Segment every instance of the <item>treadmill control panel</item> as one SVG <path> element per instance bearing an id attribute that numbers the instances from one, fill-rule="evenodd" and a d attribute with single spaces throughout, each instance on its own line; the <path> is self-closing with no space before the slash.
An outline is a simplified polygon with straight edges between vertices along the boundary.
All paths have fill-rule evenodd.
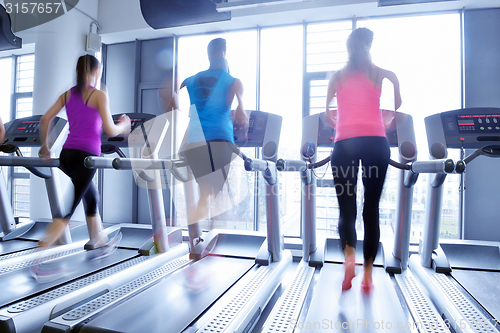
<path id="1" fill-rule="evenodd" d="M 137 128 L 142 126 L 150 120 L 156 117 L 156 115 L 144 113 L 125 113 L 130 118 L 131 122 L 131 132 Z M 102 145 L 109 144 L 113 145 L 117 147 L 128 147 L 129 143 L 128 142 L 128 135 L 120 135 L 113 137 L 108 136 L 103 130 L 101 138 Z M 119 123 L 121 114 L 117 114 L 112 116 L 113 120 L 115 124 Z M 146 127 L 143 127 L 146 133 L 147 124 Z"/>
<path id="2" fill-rule="evenodd" d="M 461 114 L 455 116 L 455 123 L 451 117 L 445 118 L 445 128 L 451 130 L 455 130 L 454 125 L 456 124 L 459 133 L 500 133 L 500 114 Z"/>
<path id="3" fill-rule="evenodd" d="M 335 130 L 330 126 L 322 119 L 324 118 L 320 116 L 319 118 L 318 125 L 318 131 L 317 146 L 320 147 L 333 147 L 333 141 L 335 137 Z"/>
<path id="4" fill-rule="evenodd" d="M 425 118 L 427 133 L 429 147 L 441 147 L 439 150 L 441 156 L 443 151 L 447 148 L 456 148 L 475 149 L 494 144 L 497 145 L 500 141 L 500 108 L 489 108 L 467 108 L 449 111 L 429 116 Z"/>
<path id="5" fill-rule="evenodd" d="M 245 136 L 244 130 L 240 128 L 235 124 L 233 128 L 233 132 L 235 144 L 239 146 L 252 147 L 257 147 L 262 145 L 263 143 L 266 130 L 266 126 L 268 121 L 268 114 L 264 112 L 256 111 L 252 111 L 250 115 L 248 131 Z"/>
<path id="6" fill-rule="evenodd" d="M 6 130 L 4 141 L 7 144 L 12 144 L 18 147 L 40 147 L 40 124 L 42 115 L 37 115 L 13 120 L 5 124 Z M 58 136 L 62 131 L 67 122 L 67 121 L 56 116 L 53 122 L 52 134 L 55 132 Z"/>
<path id="7" fill-rule="evenodd" d="M 39 132 L 40 124 L 40 120 L 24 120 L 26 121 L 22 121 L 14 128 L 13 129 L 12 133 L 16 134 L 17 135 L 23 135 L 38 134 Z"/>

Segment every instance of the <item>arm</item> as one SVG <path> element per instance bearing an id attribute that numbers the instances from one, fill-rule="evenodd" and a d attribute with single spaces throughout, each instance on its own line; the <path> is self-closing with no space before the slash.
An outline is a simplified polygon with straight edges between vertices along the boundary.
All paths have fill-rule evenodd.
<path id="1" fill-rule="evenodd" d="M 398 110 L 402 103 L 402 99 L 401 98 L 399 81 L 397 77 L 393 72 L 385 70 L 385 77 L 390 80 L 394 87 L 394 96 L 395 110 Z"/>
<path id="2" fill-rule="evenodd" d="M 0 117 L 0 145 L 3 144 L 4 139 L 5 135 L 5 128 L 2 120 Z"/>
<path id="3" fill-rule="evenodd" d="M 97 102 L 97 108 L 99 112 L 103 122 L 103 129 L 108 135 L 112 137 L 116 136 L 120 134 L 129 134 L 131 126 L 130 120 L 127 115 L 122 115 L 118 124 L 114 124 L 110 111 L 109 104 L 109 100 L 107 94 L 103 91 L 95 91 Z"/>
<path id="4" fill-rule="evenodd" d="M 174 91 L 172 97 L 169 102 L 166 109 L 166 112 L 169 112 L 175 110 L 179 110 L 179 105 L 178 94 L 179 90 L 185 87 L 185 81 L 183 81 L 179 89 Z"/>
<path id="5" fill-rule="evenodd" d="M 39 156 L 43 158 L 50 158 L 50 147 L 47 146 L 46 142 L 50 124 L 53 119 L 60 111 L 64 106 L 64 96 L 65 93 L 59 96 L 59 97 L 52 107 L 42 116 L 40 126 L 40 138 L 42 146 L 39 151 Z"/>
<path id="6" fill-rule="evenodd" d="M 248 129 L 249 121 L 250 111 L 244 109 L 243 104 L 242 98 L 243 94 L 243 86 L 241 81 L 237 79 L 234 83 L 232 88 L 234 95 L 237 99 L 238 105 L 236 109 L 233 114 L 233 123 L 243 125 L 244 129 Z"/>
<path id="7" fill-rule="evenodd" d="M 330 106 L 336 94 L 335 87 L 335 86 L 339 78 L 340 71 L 336 71 L 332 76 L 329 81 L 327 91 L 326 108 L 325 113 L 326 117 L 326 120 L 330 126 L 335 127 L 336 123 L 337 113 L 337 109 L 331 108 Z"/>

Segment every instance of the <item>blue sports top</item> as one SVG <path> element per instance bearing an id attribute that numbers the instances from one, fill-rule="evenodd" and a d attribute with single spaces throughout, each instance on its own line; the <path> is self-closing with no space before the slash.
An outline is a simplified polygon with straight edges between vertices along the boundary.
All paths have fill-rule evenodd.
<path id="1" fill-rule="evenodd" d="M 190 120 L 188 127 L 188 144 L 191 143 L 221 139 L 234 143 L 233 128 L 233 124 L 231 118 L 231 102 L 228 95 L 232 86 L 236 79 L 224 70 L 220 69 L 214 71 L 209 69 L 188 78 L 184 81 L 184 85 L 187 87 L 190 99 L 191 105 L 189 116 Z"/>

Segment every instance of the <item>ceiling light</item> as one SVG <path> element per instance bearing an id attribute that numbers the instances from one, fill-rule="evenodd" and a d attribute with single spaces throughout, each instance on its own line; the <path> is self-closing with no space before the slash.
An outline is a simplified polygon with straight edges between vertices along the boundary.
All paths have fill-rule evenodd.
<path id="1" fill-rule="evenodd" d="M 220 3 L 216 5 L 217 12 L 225 12 L 229 11 L 246 9 L 253 8 L 265 7 L 277 5 L 296 3 L 304 2 L 309 0 L 243 0 L 239 1 L 235 1 Z"/>

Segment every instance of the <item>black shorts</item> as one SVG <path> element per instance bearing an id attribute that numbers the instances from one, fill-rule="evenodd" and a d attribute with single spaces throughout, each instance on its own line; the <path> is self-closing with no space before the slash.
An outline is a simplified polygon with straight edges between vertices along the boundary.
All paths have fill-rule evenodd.
<path id="1" fill-rule="evenodd" d="M 211 140 L 200 146 L 196 144 L 188 144 L 184 153 L 187 161 L 198 183 L 202 185 L 202 183 L 211 185 L 215 193 L 220 192 L 227 178 L 231 161 L 236 157 L 234 144 L 225 140 Z"/>

